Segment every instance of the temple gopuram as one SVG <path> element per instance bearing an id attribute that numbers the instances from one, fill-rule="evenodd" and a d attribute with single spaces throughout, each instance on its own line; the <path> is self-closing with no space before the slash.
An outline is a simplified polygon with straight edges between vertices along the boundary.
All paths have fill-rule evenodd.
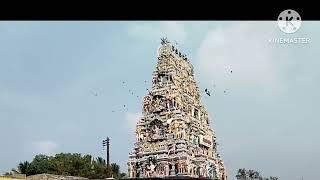
<path id="1" fill-rule="evenodd" d="M 201 95 L 194 78 L 193 67 L 188 58 L 183 54 L 164 37 L 161 41 L 161 45 L 158 50 L 158 60 L 156 68 L 153 74 L 152 87 L 143 100 L 142 116 L 136 124 L 136 142 L 132 151 L 129 155 L 128 166 L 128 174 L 130 178 L 153 178 L 151 177 L 164 178 L 182 177 L 191 178 L 204 178 L 222 180 L 227 180 L 226 170 L 224 164 L 217 151 L 217 142 L 215 133 L 210 127 L 210 121 L 207 113 L 200 100 Z"/>

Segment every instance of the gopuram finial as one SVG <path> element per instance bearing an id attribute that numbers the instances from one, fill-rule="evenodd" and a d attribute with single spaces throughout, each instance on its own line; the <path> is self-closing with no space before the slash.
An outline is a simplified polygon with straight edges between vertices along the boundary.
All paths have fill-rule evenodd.
<path id="1" fill-rule="evenodd" d="M 167 39 L 167 37 L 163 38 L 161 38 L 161 45 L 168 44 L 169 42 Z"/>

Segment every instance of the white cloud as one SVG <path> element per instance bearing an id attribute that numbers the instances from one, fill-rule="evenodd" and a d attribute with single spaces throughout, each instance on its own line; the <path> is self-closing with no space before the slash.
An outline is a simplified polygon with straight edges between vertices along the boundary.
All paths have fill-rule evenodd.
<path id="1" fill-rule="evenodd" d="M 31 151 L 35 154 L 54 155 L 59 147 L 60 146 L 56 143 L 52 141 L 37 141 L 39 142 L 35 142 L 31 143 Z"/>
<path id="2" fill-rule="evenodd" d="M 280 71 L 279 66 L 282 62 L 278 60 L 282 57 L 282 49 L 276 45 L 270 44 L 268 40 L 271 38 L 277 37 L 277 26 L 272 22 L 238 22 L 238 23 L 221 28 L 216 28 L 208 32 L 201 44 L 197 54 L 197 62 L 196 64 L 200 71 L 201 79 L 210 84 L 215 83 L 230 88 L 233 86 L 249 88 L 259 88 L 257 90 L 274 92 L 276 89 L 279 90 L 281 82 Z"/>
<path id="3" fill-rule="evenodd" d="M 157 24 L 155 23 L 136 23 L 130 26 L 129 25 L 128 32 L 129 34 L 135 37 L 142 39 L 152 40 L 161 38 L 162 37 L 167 37 L 171 40 L 175 40 L 179 42 L 183 42 L 186 40 L 187 36 L 184 25 L 182 22 L 168 21 L 164 21 Z"/>

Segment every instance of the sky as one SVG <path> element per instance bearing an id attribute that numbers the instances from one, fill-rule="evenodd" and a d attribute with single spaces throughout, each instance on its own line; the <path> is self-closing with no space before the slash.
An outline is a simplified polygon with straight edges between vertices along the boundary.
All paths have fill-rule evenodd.
<path id="1" fill-rule="evenodd" d="M 102 147 L 102 140 L 110 136 L 111 161 L 120 164 L 122 171 L 127 172 L 128 153 L 133 149 L 135 124 L 141 115 L 142 107 L 142 98 L 151 86 L 152 75 L 157 62 L 157 51 L 161 37 L 167 37 L 173 42 L 177 41 L 179 50 L 186 53 L 194 67 L 195 78 L 201 90 L 207 88 L 212 92 L 210 97 L 202 93 L 202 102 L 209 114 L 211 126 L 216 133 L 219 145 L 218 149 L 225 163 L 229 178 L 234 179 L 238 168 L 256 169 L 264 176 L 278 176 L 281 180 L 316 179 L 320 176 L 318 169 L 320 146 L 320 116 L 319 112 L 320 102 L 320 61 L 320 22 L 303 21 L 299 30 L 292 34 L 286 34 L 279 29 L 275 21 L 154 21 L 60 21 L 28 21 L 2 21 L 0 25 L 0 174 L 15 168 L 20 161 L 31 160 L 37 153 L 51 155 L 62 152 L 89 154 L 106 157 Z M 268 42 L 272 38 L 295 38 L 310 38 L 310 44 L 279 44 Z M 122 110 L 125 104 L 128 110 Z M 128 90 L 135 92 L 133 96 Z"/>

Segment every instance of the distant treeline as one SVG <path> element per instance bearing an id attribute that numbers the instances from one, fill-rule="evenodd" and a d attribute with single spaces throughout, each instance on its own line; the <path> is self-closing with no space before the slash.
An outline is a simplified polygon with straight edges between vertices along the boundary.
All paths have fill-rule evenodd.
<path id="1" fill-rule="evenodd" d="M 32 161 L 30 162 L 27 161 L 21 162 L 10 172 L 5 173 L 4 175 L 12 175 L 13 173 L 26 174 L 26 176 L 45 173 L 50 174 L 62 175 L 67 176 L 76 176 L 83 177 L 91 179 L 104 179 L 108 177 L 113 177 L 117 179 L 125 177 L 127 173 L 121 173 L 119 165 L 115 163 L 111 163 L 108 171 L 105 159 L 100 157 L 96 158 L 90 155 L 82 155 L 78 153 L 61 153 L 54 156 L 41 155 L 36 155 Z M 278 180 L 278 177 L 264 177 L 257 171 L 243 168 L 238 170 L 236 177 L 239 180 Z"/>
<path id="2" fill-rule="evenodd" d="M 45 173 L 52 174 L 70 176 L 78 176 L 87 178 L 92 179 L 103 179 L 109 177 L 120 178 L 126 176 L 126 174 L 120 172 L 120 168 L 118 164 L 114 163 L 110 164 L 109 171 L 106 164 L 104 159 L 100 157 L 96 158 L 90 155 L 86 155 L 82 156 L 81 154 L 77 153 L 61 153 L 54 156 L 49 156 L 40 154 L 35 156 L 31 162 L 26 161 L 18 163 L 17 167 L 10 172 L 7 172 L 3 175 L 11 175 L 14 173 L 26 174 L 28 176 L 32 175 Z"/>
<path id="3" fill-rule="evenodd" d="M 272 176 L 268 177 L 262 177 L 261 173 L 257 171 L 249 169 L 249 170 L 242 168 L 243 169 L 238 169 L 238 171 L 236 177 L 239 180 L 277 180 L 280 178 Z"/>

